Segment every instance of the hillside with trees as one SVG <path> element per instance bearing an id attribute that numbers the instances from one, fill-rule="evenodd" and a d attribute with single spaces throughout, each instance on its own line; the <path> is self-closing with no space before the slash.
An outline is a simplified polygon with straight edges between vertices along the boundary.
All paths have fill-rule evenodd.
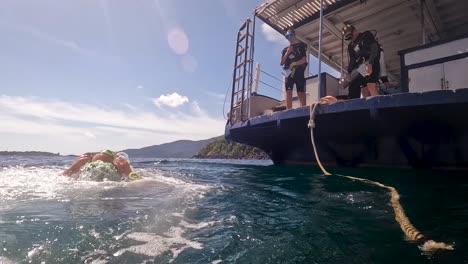
<path id="1" fill-rule="evenodd" d="M 220 139 L 207 145 L 198 151 L 194 156 L 194 158 L 220 159 L 269 159 L 268 155 L 260 149 L 253 147 L 241 144 L 234 142 L 229 142 L 224 139 Z"/>

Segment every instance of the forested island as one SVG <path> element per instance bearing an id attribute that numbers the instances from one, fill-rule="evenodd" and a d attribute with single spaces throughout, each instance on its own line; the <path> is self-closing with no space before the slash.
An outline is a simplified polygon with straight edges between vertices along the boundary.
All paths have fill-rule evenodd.
<path id="1" fill-rule="evenodd" d="M 219 159 L 269 159 L 269 157 L 266 153 L 261 150 L 257 148 L 241 144 L 234 142 L 229 142 L 224 139 L 220 139 L 207 145 L 198 151 L 193 157 L 196 158 Z"/>

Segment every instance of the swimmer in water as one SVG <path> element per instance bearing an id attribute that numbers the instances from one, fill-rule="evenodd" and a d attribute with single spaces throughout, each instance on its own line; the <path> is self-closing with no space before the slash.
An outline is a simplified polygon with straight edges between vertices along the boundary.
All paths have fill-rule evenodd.
<path id="1" fill-rule="evenodd" d="M 103 180 L 104 178 L 115 181 L 124 180 L 134 181 L 142 178 L 140 175 L 132 170 L 128 160 L 128 156 L 124 152 L 116 153 L 110 150 L 105 150 L 99 153 L 87 153 L 83 154 L 67 169 L 62 174 L 75 179 L 82 178 L 87 178 L 97 180 Z"/>

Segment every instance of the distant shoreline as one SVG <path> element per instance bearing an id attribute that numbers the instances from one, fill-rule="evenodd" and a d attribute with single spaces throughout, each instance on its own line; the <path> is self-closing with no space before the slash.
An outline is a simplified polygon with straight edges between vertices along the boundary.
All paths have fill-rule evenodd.
<path id="1" fill-rule="evenodd" d="M 0 156 L 61 156 L 60 153 L 56 153 L 37 151 L 0 151 Z"/>

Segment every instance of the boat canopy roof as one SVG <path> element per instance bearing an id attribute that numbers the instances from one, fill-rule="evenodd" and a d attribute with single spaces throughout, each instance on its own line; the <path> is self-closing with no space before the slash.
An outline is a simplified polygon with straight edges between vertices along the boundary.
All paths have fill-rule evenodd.
<path id="1" fill-rule="evenodd" d="M 359 31 L 376 30 L 378 41 L 384 48 L 388 75 L 399 79 L 400 71 L 400 64 L 399 51 L 423 44 L 423 31 L 426 43 L 458 38 L 468 34 L 468 5 L 466 0 L 331 0 L 323 0 L 323 33 L 322 60 L 339 72 L 342 60 L 342 37 L 341 30 L 345 24 L 350 24 L 356 27 Z M 294 28 L 299 39 L 309 45 L 309 50 L 314 56 L 318 56 L 320 0 L 270 0 L 255 9 L 255 15 L 283 35 L 288 28 Z M 348 56 L 345 42 L 343 68 L 348 65 Z M 422 28 L 421 10 L 423 10 L 424 24 L 424 32 Z"/>

